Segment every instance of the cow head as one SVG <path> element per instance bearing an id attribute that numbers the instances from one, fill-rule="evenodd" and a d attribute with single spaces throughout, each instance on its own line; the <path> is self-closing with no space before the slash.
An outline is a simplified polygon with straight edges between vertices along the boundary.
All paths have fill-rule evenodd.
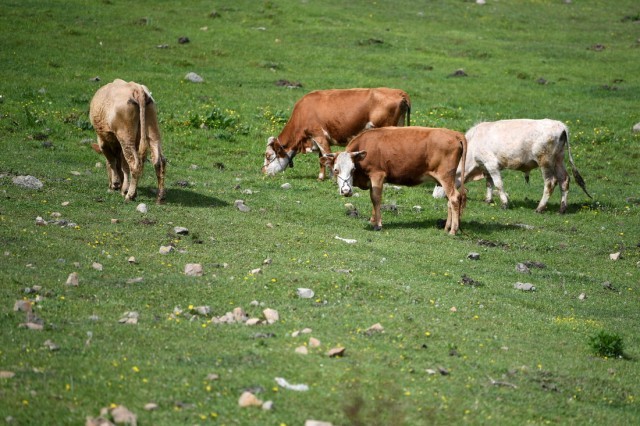
<path id="1" fill-rule="evenodd" d="M 350 197 L 353 193 L 353 177 L 357 163 L 365 158 L 367 154 L 367 151 L 348 152 L 344 151 L 337 154 L 327 154 L 323 156 L 329 163 L 333 165 L 333 173 L 337 180 L 339 192 L 342 196 Z"/>
<path id="2" fill-rule="evenodd" d="M 264 164 L 262 168 L 262 173 L 272 176 L 285 170 L 287 166 L 294 167 L 293 160 L 296 151 L 287 152 L 285 149 L 280 143 L 277 138 L 272 136 L 268 140 L 265 155 Z"/>

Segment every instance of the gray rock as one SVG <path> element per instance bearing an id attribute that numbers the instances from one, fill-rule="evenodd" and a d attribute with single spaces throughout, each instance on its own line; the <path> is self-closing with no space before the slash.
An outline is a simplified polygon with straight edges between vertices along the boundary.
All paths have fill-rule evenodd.
<path id="1" fill-rule="evenodd" d="M 527 273 L 527 274 L 531 273 L 529 268 L 523 263 L 518 263 L 515 268 L 516 270 L 516 272 L 523 273 Z"/>
<path id="2" fill-rule="evenodd" d="M 188 235 L 189 233 L 188 229 L 184 227 L 175 226 L 174 229 L 175 234 L 180 235 Z"/>
<path id="3" fill-rule="evenodd" d="M 197 74 L 193 72 L 189 72 L 185 77 L 185 80 L 195 83 L 200 83 L 204 82 L 204 79 L 200 76 Z"/>
<path id="4" fill-rule="evenodd" d="M 514 288 L 519 290 L 526 291 L 534 291 L 537 289 L 530 283 L 525 283 L 517 282 L 514 284 Z"/>
<path id="5" fill-rule="evenodd" d="M 473 260 L 479 260 L 480 256 L 480 254 L 476 252 L 472 252 L 467 255 L 467 257 L 468 259 Z"/>
<path id="6" fill-rule="evenodd" d="M 203 269 L 201 264 L 190 263 L 185 265 L 184 273 L 188 276 L 202 276 L 203 274 Z"/>
<path id="7" fill-rule="evenodd" d="M 298 297 L 307 299 L 309 298 L 313 298 L 314 296 L 314 292 L 312 289 L 304 288 L 299 288 L 298 287 L 297 292 Z"/>
<path id="8" fill-rule="evenodd" d="M 136 208 L 137 211 L 141 213 L 146 213 L 148 212 L 148 208 L 146 204 L 142 203 L 140 203 Z"/>
<path id="9" fill-rule="evenodd" d="M 640 122 L 636 124 L 635 124 L 633 128 L 633 131 L 636 133 L 640 132 Z"/>
<path id="10" fill-rule="evenodd" d="M 18 176 L 12 179 L 15 185 L 23 187 L 29 189 L 33 189 L 38 190 L 42 188 L 44 184 L 40 180 L 32 176 L 28 175 L 29 176 Z"/>

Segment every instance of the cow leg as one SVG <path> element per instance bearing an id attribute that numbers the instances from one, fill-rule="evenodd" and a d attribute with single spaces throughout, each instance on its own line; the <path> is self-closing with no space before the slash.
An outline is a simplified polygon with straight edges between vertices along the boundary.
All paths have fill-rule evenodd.
<path id="1" fill-rule="evenodd" d="M 371 224 L 374 226 L 374 230 L 378 231 L 382 229 L 381 212 L 381 208 L 382 196 L 384 181 L 384 176 L 380 176 L 370 177 L 371 181 L 370 196 L 372 204 L 372 216 L 370 220 Z"/>
<path id="2" fill-rule="evenodd" d="M 560 187 L 562 195 L 561 196 L 561 204 L 559 212 L 561 214 L 565 213 L 568 205 L 567 201 L 569 188 L 569 183 L 570 179 L 562 159 L 561 159 L 559 163 L 556 163 L 556 176 L 558 180 Z"/>
<path id="3" fill-rule="evenodd" d="M 503 183 L 500 172 L 499 168 L 497 164 L 487 168 L 485 163 L 486 170 L 493 184 L 498 191 L 501 202 L 501 206 L 503 209 L 507 209 L 509 203 L 507 194 L 504 190 Z M 492 196 L 490 196 L 489 188 L 489 184 L 490 180 L 487 178 L 487 186 L 488 184 L 487 193 L 487 201 L 491 203 Z"/>
<path id="4" fill-rule="evenodd" d="M 119 166 L 120 160 L 120 154 L 115 146 L 119 147 L 117 140 L 113 145 L 98 135 L 98 141 L 99 149 L 105 157 L 106 161 L 106 165 L 110 191 L 118 191 L 121 187 L 121 171 Z"/>
<path id="5" fill-rule="evenodd" d="M 313 139 L 318 145 L 320 147 L 319 158 L 320 169 L 318 177 L 319 182 L 325 180 L 325 175 L 328 163 L 326 161 L 323 157 L 325 154 L 329 154 L 331 151 L 329 143 L 325 137 L 320 137 Z M 332 171 L 329 172 L 332 173 Z"/>
<path id="6" fill-rule="evenodd" d="M 121 142 L 124 159 L 127 166 L 123 165 L 123 169 L 129 168 L 129 173 L 125 173 L 125 175 L 130 174 L 130 180 L 128 183 L 126 190 L 125 201 L 130 201 L 135 200 L 137 193 L 137 187 L 139 180 L 142 175 L 144 164 L 144 158 L 141 159 L 136 148 L 136 133 L 137 129 L 134 129 L 133 135 L 129 132 L 125 131 L 118 135 L 118 138 Z M 125 189 L 123 185 L 123 196 L 125 193 Z"/>
<path id="7" fill-rule="evenodd" d="M 491 177 L 488 173 L 484 173 L 484 176 L 486 180 L 486 191 L 485 202 L 489 204 L 490 203 L 492 202 L 493 198 L 493 189 L 494 185 L 493 181 Z"/>
<path id="8" fill-rule="evenodd" d="M 448 210 L 447 219 L 445 226 L 445 231 L 452 235 L 455 235 L 459 229 L 461 207 L 462 201 L 461 193 L 456 189 L 454 185 L 449 183 L 442 185 L 448 200 L 447 203 Z"/>
<path id="9" fill-rule="evenodd" d="M 555 171 L 551 169 L 547 166 L 541 166 L 544 182 L 544 186 L 543 195 L 535 211 L 538 213 L 542 213 L 546 208 L 549 199 L 552 194 L 554 189 L 557 184 L 557 179 L 555 175 Z"/>

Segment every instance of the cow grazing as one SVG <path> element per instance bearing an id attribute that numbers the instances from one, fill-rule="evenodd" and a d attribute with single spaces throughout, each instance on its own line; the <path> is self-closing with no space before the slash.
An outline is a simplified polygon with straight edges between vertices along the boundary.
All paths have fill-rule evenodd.
<path id="1" fill-rule="evenodd" d="M 126 201 L 134 200 L 137 194 L 137 186 L 143 172 L 144 163 L 149 147 L 158 182 L 157 203 L 163 202 L 165 195 L 164 184 L 166 161 L 161 152 L 161 141 L 155 104 L 147 87 L 136 83 L 117 79 L 98 90 L 91 101 L 90 108 L 90 120 L 97 134 L 98 149 L 106 158 L 110 190 L 120 190 Z"/>
<path id="2" fill-rule="evenodd" d="M 466 134 L 468 149 L 466 157 L 466 180 L 479 180 L 486 176 L 487 182 L 486 202 L 492 202 L 493 185 L 498 189 L 503 209 L 508 207 L 508 197 L 504 190 L 500 170 L 505 169 L 519 170 L 525 173 L 525 178 L 528 183 L 530 171 L 538 167 L 541 169 L 544 181 L 543 195 L 535 211 L 543 212 L 556 185 L 560 184 L 562 193 L 561 198 L 560 213 L 565 213 L 570 179 L 564 164 L 564 152 L 566 147 L 575 180 L 587 195 L 591 197 L 586 189 L 584 180 L 578 171 L 570 152 L 568 127 L 561 122 L 548 119 L 539 120 L 525 119 L 514 119 L 480 123 L 470 129 Z"/>
<path id="3" fill-rule="evenodd" d="M 463 133 L 441 128 L 409 127 L 386 127 L 366 131 L 357 136 L 349 143 L 344 152 L 326 155 L 334 167 L 333 171 L 337 179 L 340 195 L 351 197 L 354 185 L 362 189 L 370 189 L 370 196 L 373 207 L 371 221 L 375 230 L 380 230 L 382 226 L 380 209 L 384 182 L 408 186 L 414 186 L 433 179 L 442 186 L 448 198 L 448 212 L 445 230 L 455 235 L 459 228 L 460 219 L 466 200 L 464 185 L 456 189 L 456 171 L 459 166 L 464 180 L 464 160 L 467 148 L 467 142 Z"/>
<path id="4" fill-rule="evenodd" d="M 399 89 L 383 88 L 371 89 L 341 89 L 314 91 L 302 97 L 295 105 L 289 120 L 279 135 L 268 139 L 263 169 L 264 174 L 272 175 L 285 170 L 287 166 L 293 167 L 293 159 L 295 155 L 302 152 L 307 153 L 312 151 L 315 144 L 320 152 L 320 169 L 318 180 L 325 179 L 325 165 L 321 155 L 330 153 L 330 145 L 346 146 L 351 138 L 366 129 L 390 126 L 402 126 L 410 123 L 410 99 L 407 93 Z"/>

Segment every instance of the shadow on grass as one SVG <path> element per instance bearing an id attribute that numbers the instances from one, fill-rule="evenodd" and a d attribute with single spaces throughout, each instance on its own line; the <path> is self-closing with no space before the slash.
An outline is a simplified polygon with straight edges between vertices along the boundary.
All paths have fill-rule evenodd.
<path id="1" fill-rule="evenodd" d="M 169 188 L 168 187 L 164 204 L 178 204 L 187 207 L 225 207 L 231 205 L 227 202 L 217 198 L 201 194 L 192 190 L 179 188 Z M 139 188 L 139 192 L 146 197 L 155 198 L 156 195 L 155 188 Z"/>

